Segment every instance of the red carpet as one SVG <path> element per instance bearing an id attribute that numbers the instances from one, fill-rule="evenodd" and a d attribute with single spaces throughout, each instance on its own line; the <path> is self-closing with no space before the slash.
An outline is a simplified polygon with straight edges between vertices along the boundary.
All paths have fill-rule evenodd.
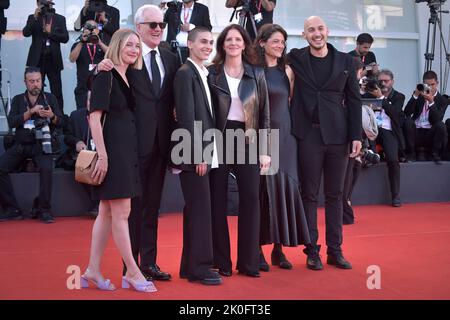
<path id="1" fill-rule="evenodd" d="M 450 203 L 404 205 L 401 209 L 387 206 L 356 207 L 356 225 L 344 226 L 344 251 L 346 258 L 353 263 L 353 270 L 342 270 L 326 265 L 324 270 L 318 272 L 307 270 L 305 266 L 305 257 L 299 248 L 285 248 L 286 255 L 294 265 L 294 269 L 288 272 L 272 266 L 270 273 L 263 273 L 261 278 L 255 279 L 235 274 L 230 278 L 225 278 L 223 286 L 209 287 L 179 279 L 178 270 L 182 241 L 182 222 L 180 214 L 165 214 L 160 219 L 159 246 L 159 265 L 174 276 L 174 280 L 165 283 L 157 282 L 158 293 L 146 294 L 120 289 L 112 293 L 92 289 L 71 291 L 66 288 L 66 268 L 71 265 L 78 265 L 84 270 L 88 257 L 92 220 L 88 218 L 59 218 L 54 225 L 44 225 L 33 220 L 0 223 L 0 299 L 147 299 L 151 300 L 168 299 L 216 299 L 220 300 L 249 299 L 301 300 L 308 299 L 450 299 Z M 116 285 L 120 285 L 121 265 L 119 255 L 111 239 L 104 258 L 103 271 Z M 371 290 L 367 289 L 367 268 L 370 264 L 381 267 L 381 290 Z M 236 217 L 230 219 L 234 249 L 236 242 Z M 320 213 L 320 244 L 324 242 L 323 209 Z M 270 257 L 270 247 L 265 247 L 266 257 Z M 322 250 L 322 257 L 325 263 L 326 253 Z"/>

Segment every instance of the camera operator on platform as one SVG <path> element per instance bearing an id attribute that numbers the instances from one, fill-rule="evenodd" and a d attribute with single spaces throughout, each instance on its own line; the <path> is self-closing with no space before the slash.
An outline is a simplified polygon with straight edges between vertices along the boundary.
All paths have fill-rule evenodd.
<path id="1" fill-rule="evenodd" d="M 99 37 L 99 33 L 98 24 L 92 20 L 88 20 L 85 24 L 81 35 L 73 45 L 71 51 L 69 58 L 71 62 L 77 64 L 77 85 L 74 92 L 75 94 L 76 105 L 77 109 L 86 108 L 87 94 L 88 89 L 87 86 L 87 81 L 91 71 L 96 67 L 98 63 L 102 61 L 108 48 Z"/>
<path id="2" fill-rule="evenodd" d="M 30 47 L 26 67 L 36 67 L 40 68 L 42 75 L 42 81 L 45 82 L 45 76 L 47 76 L 49 81 L 52 94 L 56 96 L 60 110 L 63 111 L 63 97 L 61 77 L 61 72 L 64 68 L 63 63 L 60 44 L 69 42 L 69 35 L 66 26 L 66 20 L 64 16 L 57 14 L 53 8 L 54 3 L 47 0 L 37 0 L 37 7 L 34 14 L 29 15 L 26 26 L 23 29 L 23 35 L 26 37 L 32 37 L 32 42 Z"/>
<path id="3" fill-rule="evenodd" d="M 182 61 L 184 63 L 189 55 L 189 51 L 187 45 L 188 32 L 192 30 L 196 27 L 203 27 L 211 31 L 212 27 L 210 20 L 210 16 L 208 7 L 200 3 L 197 3 L 197 0 L 183 0 L 182 2 L 172 1 L 167 3 L 167 9 L 164 16 L 164 20 L 168 25 L 167 37 L 166 41 L 171 45 L 173 50 L 177 50 L 176 45 L 179 47 Z"/>
<path id="4" fill-rule="evenodd" d="M 41 71 L 34 67 L 28 67 L 25 72 L 25 78 L 26 92 L 15 96 L 12 101 L 12 107 L 8 117 L 9 126 L 16 129 L 14 143 L 0 158 L 0 200 L 5 213 L 0 216 L 0 221 L 23 219 L 23 215 L 19 208 L 14 192 L 9 173 L 13 172 L 21 166 L 27 158 L 31 158 L 35 161 L 39 169 L 40 177 L 40 190 L 36 205 L 32 213 L 38 216 L 31 218 L 38 218 L 45 223 L 53 223 L 54 219 L 51 213 L 51 203 L 53 160 L 52 151 L 54 147 L 51 142 L 51 136 L 55 129 L 62 126 L 62 117 L 56 97 L 52 94 L 44 92 Z"/>
<path id="5" fill-rule="evenodd" d="M 397 207 L 401 207 L 401 201 L 399 196 L 400 192 L 400 175 L 399 152 L 403 152 L 405 148 L 405 141 L 402 129 L 405 118 L 403 111 L 405 96 L 401 93 L 393 89 L 394 81 L 394 77 L 393 72 L 387 69 L 382 69 L 378 76 L 378 84 L 372 85 L 366 85 L 367 92 L 374 97 L 382 100 L 382 106 L 381 110 L 374 110 L 377 117 L 378 127 L 379 131 L 376 142 L 382 146 L 387 164 L 392 200 L 392 206 Z"/>
<path id="6" fill-rule="evenodd" d="M 105 45 L 109 45 L 112 36 L 120 27 L 120 11 L 116 8 L 107 4 L 107 0 L 85 0 L 85 4 L 84 8 L 80 11 L 80 25 L 84 26 L 88 20 L 93 20 L 97 23 L 99 31 L 99 36 L 101 40 Z"/>
<path id="7" fill-rule="evenodd" d="M 226 0 L 226 8 L 236 8 L 243 5 L 248 1 L 250 13 L 253 14 L 256 28 L 256 32 L 265 24 L 273 24 L 273 16 L 274 10 L 276 6 L 276 0 Z M 247 22 L 245 27 L 250 36 L 252 40 L 256 38 L 256 35 L 253 29 L 253 24 L 251 19 L 247 19 Z"/>

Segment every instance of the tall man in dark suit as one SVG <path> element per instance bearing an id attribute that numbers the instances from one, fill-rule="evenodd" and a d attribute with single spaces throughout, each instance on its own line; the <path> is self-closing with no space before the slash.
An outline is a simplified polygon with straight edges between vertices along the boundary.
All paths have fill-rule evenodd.
<path id="1" fill-rule="evenodd" d="M 141 37 L 143 44 L 144 67 L 140 70 L 129 70 L 127 74 L 135 98 L 136 108 L 136 123 L 138 135 L 138 150 L 140 158 L 140 174 L 143 187 L 142 197 L 133 199 L 131 213 L 129 219 L 130 237 L 134 256 L 137 262 L 140 255 L 140 267 L 143 273 L 148 279 L 157 280 L 170 280 L 170 274 L 161 271 L 156 263 L 157 253 L 157 239 L 158 217 L 165 175 L 168 162 L 170 140 L 173 124 L 173 110 L 174 106 L 173 89 L 173 80 L 179 65 L 177 57 L 170 51 L 159 47 L 165 26 L 161 9 L 154 5 L 144 5 L 137 10 L 135 17 L 136 30 Z M 105 60 L 99 64 L 98 70 L 111 70 L 114 66 L 110 60 Z"/>
<path id="2" fill-rule="evenodd" d="M 44 82 L 47 75 L 50 85 L 51 92 L 56 96 L 61 111 L 63 112 L 63 97 L 61 77 L 61 72 L 64 68 L 61 52 L 60 43 L 68 43 L 69 37 L 66 25 L 66 20 L 64 16 L 55 13 L 52 2 L 47 2 L 47 5 L 43 5 L 40 0 L 37 0 L 37 8 L 34 14 L 29 15 L 26 26 L 23 29 L 23 35 L 26 37 L 32 37 L 32 43 L 30 48 L 26 65 L 29 67 L 39 67 L 42 73 L 42 79 Z"/>
<path id="3" fill-rule="evenodd" d="M 446 95 L 441 95 L 438 91 L 438 79 L 437 74 L 433 71 L 426 71 L 423 76 L 423 82 L 428 87 L 421 91 L 416 88 L 412 96 L 405 107 L 404 111 L 406 116 L 405 132 L 408 149 L 412 160 L 416 159 L 416 152 L 421 148 L 427 149 L 431 154 L 432 160 L 439 164 L 441 160 L 441 154 L 444 149 L 444 145 L 446 137 L 446 128 L 443 119 L 447 108 L 450 103 L 450 98 Z M 424 154 L 419 153 L 416 160 L 425 160 Z"/>
<path id="4" fill-rule="evenodd" d="M 182 156 L 172 151 L 171 159 L 175 167 L 181 170 L 180 179 L 185 201 L 183 216 L 183 250 L 180 269 L 180 276 L 191 281 L 198 281 L 205 285 L 216 285 L 221 284 L 222 280 L 218 273 L 211 270 L 213 265 L 212 225 L 209 170 L 219 167 L 215 146 L 212 154 L 203 155 L 206 149 L 210 147 L 211 142 L 203 140 L 205 132 L 215 128 L 215 120 L 211 96 L 207 80 L 208 72 L 204 64 L 212 52 L 214 40 L 209 29 L 198 27 L 189 32 L 187 44 L 190 50 L 190 56 L 187 61 L 176 73 L 174 84 L 174 90 L 177 121 L 177 129 L 189 131 L 191 144 L 188 150 L 183 150 Z M 202 153 L 201 159 L 195 159 L 195 147 Z M 185 158 L 184 151 L 190 152 L 190 156 Z M 181 144 L 183 145 L 187 142 L 181 137 Z M 178 138 L 173 135 L 172 140 Z"/>
<path id="5" fill-rule="evenodd" d="M 212 29 L 208 7 L 200 3 L 196 3 L 197 0 L 183 0 L 183 2 L 179 2 L 169 7 L 164 16 L 164 21 L 168 23 L 167 41 L 170 45 L 174 41 L 176 41 L 180 49 L 182 62 L 184 63 L 189 55 L 188 47 L 187 44 L 188 32 L 196 27 L 204 27 L 211 31 Z"/>
<path id="6" fill-rule="evenodd" d="M 317 201 L 322 171 L 324 175 L 325 207 L 326 225 L 327 263 L 345 269 L 351 269 L 351 264 L 342 256 L 342 224 L 343 218 L 342 199 L 345 175 L 350 147 L 351 151 L 350 157 L 355 157 L 360 153 L 362 128 L 361 101 L 354 62 L 350 55 L 340 52 L 327 42 L 329 31 L 325 23 L 320 17 L 312 16 L 305 21 L 303 36 L 309 43 L 308 47 L 301 49 L 293 49 L 288 56 L 296 76 L 291 112 L 293 133 L 299 141 L 299 157 L 302 186 L 302 195 L 312 244 L 305 249 L 307 256 L 307 268 L 320 271 L 323 267 L 319 253 L 317 219 Z"/>
<path id="7" fill-rule="evenodd" d="M 393 89 L 394 81 L 394 77 L 393 72 L 387 69 L 383 69 L 378 76 L 379 85 L 373 90 L 369 92 L 372 96 L 378 99 L 382 99 L 382 110 L 375 110 L 379 131 L 377 138 L 377 143 L 380 143 L 383 148 L 388 168 L 388 173 L 392 199 L 392 206 L 396 207 L 400 207 L 401 203 L 399 195 L 400 191 L 400 173 L 399 152 L 403 152 L 405 148 L 405 141 L 403 133 L 403 127 L 405 119 L 403 108 L 405 97 L 403 94 Z"/>

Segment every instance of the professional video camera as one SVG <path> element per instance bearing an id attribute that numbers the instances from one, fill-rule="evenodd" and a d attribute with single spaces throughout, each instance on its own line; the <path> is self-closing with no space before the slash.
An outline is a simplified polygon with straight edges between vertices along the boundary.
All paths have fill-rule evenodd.
<path id="1" fill-rule="evenodd" d="M 55 3 L 49 0 L 39 0 L 38 3 L 39 6 L 41 11 L 41 15 L 45 16 L 51 14 L 55 14 L 55 9 L 51 7 L 56 4 Z"/>
<path id="2" fill-rule="evenodd" d="M 94 12 L 104 12 L 107 4 L 107 0 L 90 0 L 88 10 Z"/>
<path id="3" fill-rule="evenodd" d="M 52 146 L 51 142 L 52 138 L 49 125 L 50 124 L 48 119 L 44 118 L 39 118 L 35 120 L 34 121 L 34 132 L 36 140 L 41 141 L 42 149 L 44 154 L 52 154 Z M 44 107 L 44 109 L 47 108 L 48 110 L 48 107 Z"/>
<path id="4" fill-rule="evenodd" d="M 100 39 L 99 36 L 93 31 L 98 28 L 94 25 L 89 24 L 91 23 L 86 23 L 84 27 L 83 32 L 78 39 L 80 42 L 84 43 L 93 44 L 95 45 L 99 43 Z M 87 29 L 90 33 L 87 35 L 84 34 L 85 29 L 86 31 Z"/>
<path id="5" fill-rule="evenodd" d="M 365 84 L 366 92 L 369 92 L 377 90 L 378 88 L 381 89 L 383 88 L 383 84 L 378 81 L 377 78 L 372 77 L 368 77 L 362 82 Z"/>
<path id="6" fill-rule="evenodd" d="M 427 2 L 430 7 L 438 8 L 442 6 L 445 2 L 447 0 L 415 0 L 415 3 Z"/>

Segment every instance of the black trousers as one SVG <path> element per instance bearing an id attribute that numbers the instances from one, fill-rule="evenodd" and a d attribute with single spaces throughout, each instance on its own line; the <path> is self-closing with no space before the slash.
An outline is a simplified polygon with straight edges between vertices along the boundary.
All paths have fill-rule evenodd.
<path id="1" fill-rule="evenodd" d="M 362 165 L 360 161 L 359 161 L 354 158 L 349 158 L 348 164 L 347 166 L 345 180 L 344 184 L 343 199 L 342 197 L 343 203 L 343 222 L 348 224 L 354 222 L 354 212 L 352 206 L 348 203 L 351 199 L 352 193 L 355 185 L 359 177 L 360 173 L 362 169 Z"/>
<path id="2" fill-rule="evenodd" d="M 86 85 L 84 85 L 78 84 L 74 91 L 76 106 L 77 109 L 87 108 L 87 96 L 88 90 Z"/>
<path id="3" fill-rule="evenodd" d="M 40 189 L 38 199 L 38 205 L 40 209 L 47 210 L 51 209 L 52 174 L 53 172 L 53 156 L 42 154 L 42 151 L 39 145 L 21 145 L 15 144 L 0 157 L 0 199 L 2 206 L 6 209 L 19 209 L 18 203 L 15 196 L 9 173 L 13 172 L 19 168 L 27 158 L 31 158 L 34 160 L 39 170 L 40 178 Z"/>
<path id="4" fill-rule="evenodd" d="M 132 199 L 129 221 L 129 227 L 132 252 L 136 262 L 143 269 L 147 268 L 151 265 L 156 264 L 157 250 L 157 242 L 158 220 L 160 204 L 162 195 L 163 187 L 167 164 L 166 158 L 161 153 L 157 142 L 148 156 L 140 157 L 139 162 L 142 187 L 142 197 Z"/>
<path id="5" fill-rule="evenodd" d="M 377 143 L 381 144 L 385 157 L 388 169 L 388 174 L 390 185 L 391 194 L 392 198 L 398 197 L 400 192 L 400 175 L 399 150 L 399 144 L 398 140 L 393 131 L 379 128 L 379 133 L 377 139 Z"/>
<path id="6" fill-rule="evenodd" d="M 409 152 L 413 151 L 415 152 L 422 147 L 427 149 L 431 152 L 441 155 L 444 148 L 444 144 L 446 140 L 446 126 L 442 121 L 434 125 L 429 129 L 416 128 L 415 122 L 412 118 L 408 118 L 405 123 L 404 129 L 405 137 L 407 143 L 407 147 Z"/>
<path id="7" fill-rule="evenodd" d="M 200 178 L 195 172 L 184 171 L 179 175 L 185 203 L 183 214 L 183 248 L 180 269 L 180 275 L 185 276 L 189 279 L 194 280 L 203 278 L 209 273 L 213 266 L 213 255 L 211 215 L 211 207 L 210 184 L 209 174 Z"/>
<path id="8" fill-rule="evenodd" d="M 345 175 L 349 156 L 349 144 L 335 145 L 325 145 L 321 135 L 320 128 L 314 126 L 305 139 L 299 141 L 299 156 L 302 191 L 302 197 L 307 219 L 311 242 L 307 247 L 305 251 L 306 255 L 319 253 L 320 248 L 317 244 L 319 236 L 317 222 L 317 215 L 318 197 L 322 173 L 323 172 L 325 203 L 326 235 L 327 254 L 337 254 L 341 253 L 341 247 L 343 239 L 342 233 L 343 215 L 342 201 Z"/>
<path id="9" fill-rule="evenodd" d="M 227 211 L 228 177 L 231 169 L 236 176 L 239 194 L 238 237 L 238 248 L 237 269 L 242 272 L 258 272 L 259 258 L 260 214 L 259 196 L 260 176 L 259 164 L 248 164 L 247 160 L 245 164 L 221 164 L 218 169 L 213 170 L 210 174 L 212 201 L 212 225 L 213 239 L 214 267 L 226 270 L 232 270 L 232 263 L 230 253 L 230 241 L 227 217 Z M 227 121 L 227 129 L 242 129 L 246 126 L 243 123 L 232 121 Z M 245 152 L 248 158 L 248 145 L 246 145 Z M 226 159 L 227 149 L 222 159 Z M 226 137 L 223 144 L 226 145 Z M 234 156 L 236 161 L 236 152 Z"/>
<path id="10" fill-rule="evenodd" d="M 41 57 L 40 62 L 38 66 L 41 70 L 42 78 L 43 83 L 45 80 L 45 78 L 47 75 L 50 86 L 50 91 L 57 99 L 61 112 L 64 113 L 64 106 L 62 86 L 61 75 L 61 70 L 55 68 L 51 55 L 45 55 Z"/>

